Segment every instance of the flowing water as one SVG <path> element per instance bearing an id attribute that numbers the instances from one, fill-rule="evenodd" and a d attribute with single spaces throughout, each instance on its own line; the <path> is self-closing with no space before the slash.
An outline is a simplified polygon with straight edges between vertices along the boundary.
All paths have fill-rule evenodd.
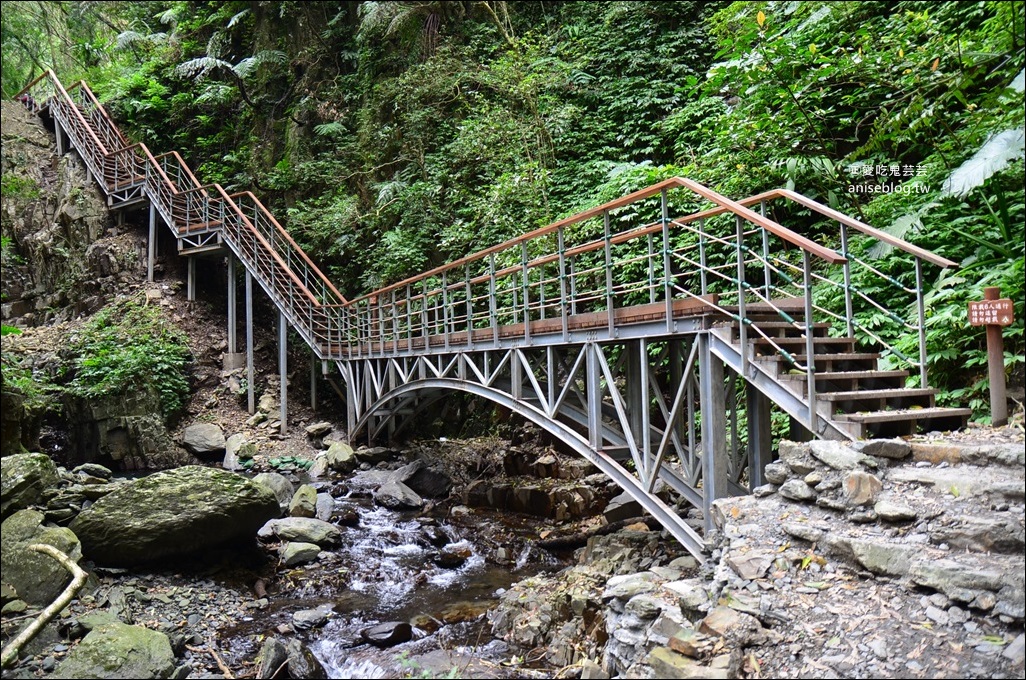
<path id="1" fill-rule="evenodd" d="M 497 603 L 497 598 L 510 584 L 543 570 L 555 570 L 565 566 L 549 554 L 527 545 L 522 536 L 534 532 L 530 523 L 481 511 L 450 521 L 380 508 L 358 491 L 335 499 L 335 515 L 357 512 L 360 524 L 343 530 L 343 544 L 308 567 L 279 570 L 280 594 L 270 596 L 270 605 L 228 635 L 241 644 L 254 647 L 258 634 L 272 634 L 277 626 L 291 621 L 292 612 L 329 604 L 335 611 L 325 626 L 299 633 L 332 677 L 399 677 L 446 674 L 455 665 L 460 677 L 504 677 L 500 662 L 510 654 L 503 642 L 492 639 L 484 613 Z M 364 643 L 360 631 L 382 622 L 410 622 L 414 626 L 412 641 L 382 650 Z M 450 569 L 434 562 L 440 550 L 431 543 L 441 532 L 451 539 L 441 550 L 464 561 Z M 511 558 L 501 565 L 493 558 L 500 543 Z"/>

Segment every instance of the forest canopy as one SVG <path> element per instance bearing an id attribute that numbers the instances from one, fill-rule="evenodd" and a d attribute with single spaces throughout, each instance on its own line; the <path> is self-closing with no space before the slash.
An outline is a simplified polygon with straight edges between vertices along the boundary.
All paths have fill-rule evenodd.
<path id="1" fill-rule="evenodd" d="M 947 390 L 941 401 L 981 404 L 986 358 L 981 334 L 968 330 L 965 304 L 993 285 L 1015 301 L 1017 323 L 1006 331 L 1006 368 L 1021 376 L 1023 366 L 1024 196 L 1024 4 L 1020 2 L 631 2 L 4 2 L 2 14 L 2 96 L 10 98 L 44 69 L 52 68 L 65 84 L 84 77 L 130 136 L 157 151 L 179 150 L 204 181 L 256 192 L 347 295 L 366 292 L 670 176 L 687 176 L 735 199 L 784 185 L 960 263 L 956 270 L 930 270 L 928 335 L 933 373 Z M 899 254 L 878 248 L 868 251 L 880 270 L 899 276 L 908 266 Z M 798 213 L 787 226 L 836 247 L 812 215 Z M 868 310 L 863 321 L 871 327 L 886 325 Z"/>

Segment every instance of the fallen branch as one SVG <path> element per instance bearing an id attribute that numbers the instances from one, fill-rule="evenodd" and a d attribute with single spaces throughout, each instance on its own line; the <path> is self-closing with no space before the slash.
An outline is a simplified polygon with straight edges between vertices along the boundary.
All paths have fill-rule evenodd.
<path id="1" fill-rule="evenodd" d="M 537 541 L 538 547 L 548 550 L 562 550 L 573 549 L 584 546 L 591 537 L 613 533 L 633 524 L 645 523 L 651 530 L 659 526 L 655 519 L 651 517 L 635 517 L 608 524 L 595 529 L 570 535 Z"/>
<path id="2" fill-rule="evenodd" d="M 234 680 L 234 675 L 214 648 L 212 642 L 208 640 L 205 648 L 186 645 L 186 649 L 195 652 L 207 652 L 212 656 L 223 675 L 223 676 L 229 680 Z"/>
<path id="3" fill-rule="evenodd" d="M 48 555 L 57 561 L 72 574 L 73 580 L 57 598 L 48 606 L 18 635 L 0 652 L 0 667 L 7 668 L 14 664 L 22 647 L 29 642 L 59 613 L 66 607 L 86 582 L 88 575 L 81 567 L 63 552 L 53 546 L 46 544 L 30 544 L 27 549 Z"/>

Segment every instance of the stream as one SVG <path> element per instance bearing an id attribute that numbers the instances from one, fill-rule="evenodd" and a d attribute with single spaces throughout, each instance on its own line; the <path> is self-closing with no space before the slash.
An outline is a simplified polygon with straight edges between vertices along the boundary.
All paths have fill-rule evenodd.
<path id="1" fill-rule="evenodd" d="M 567 564 L 549 553 L 530 546 L 524 537 L 538 534 L 533 520 L 480 509 L 447 517 L 422 516 L 420 512 L 401 512 L 378 507 L 353 480 L 327 489 L 334 497 L 333 518 L 359 516 L 358 525 L 343 528 L 342 544 L 305 567 L 278 567 L 276 587 L 269 588 L 268 603 L 231 629 L 222 631 L 221 639 L 235 650 L 244 649 L 255 656 L 262 636 L 278 635 L 291 624 L 293 612 L 327 606 L 334 609 L 326 625 L 296 632 L 323 665 L 330 678 L 384 678 L 428 675 L 443 676 L 457 667 L 460 677 L 510 677 L 513 673 L 499 664 L 511 655 L 505 643 L 492 637 L 485 613 L 498 602 L 498 597 L 513 583 L 540 572 L 558 570 Z M 360 631 L 386 622 L 409 622 L 413 627 L 413 640 L 386 649 L 365 643 Z"/>

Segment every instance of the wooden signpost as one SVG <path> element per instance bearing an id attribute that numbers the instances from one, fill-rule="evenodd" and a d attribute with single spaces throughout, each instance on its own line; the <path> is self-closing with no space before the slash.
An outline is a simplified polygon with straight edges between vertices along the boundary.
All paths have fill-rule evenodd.
<path id="1" fill-rule="evenodd" d="M 1008 420 L 1005 375 L 1004 369 L 1002 328 L 1011 325 L 1014 320 L 1013 302 L 1009 299 L 999 299 L 999 287 L 986 287 L 984 291 L 984 301 L 968 302 L 968 318 L 972 326 L 986 326 L 991 407 L 992 416 L 991 423 L 994 427 L 1006 425 Z"/>

